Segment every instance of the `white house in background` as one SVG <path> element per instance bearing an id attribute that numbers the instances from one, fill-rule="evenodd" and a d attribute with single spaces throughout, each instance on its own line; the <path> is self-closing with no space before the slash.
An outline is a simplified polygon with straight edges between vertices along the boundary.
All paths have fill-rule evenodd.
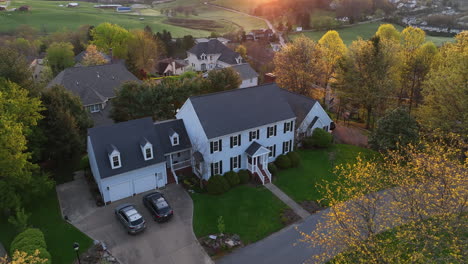
<path id="1" fill-rule="evenodd" d="M 309 135 L 313 129 L 319 127 L 329 131 L 335 125 L 317 101 L 285 90 L 273 83 L 244 89 L 238 89 L 198 96 L 190 97 L 176 115 L 178 119 L 155 123 L 149 118 L 134 120 L 103 127 L 88 129 L 88 154 L 92 171 L 105 202 L 112 202 L 139 193 L 160 187 L 173 182 L 178 182 L 179 170 L 189 170 L 205 180 L 216 174 L 223 174 L 229 171 L 247 170 L 258 177 L 260 182 L 267 183 L 271 181 L 271 174 L 268 170 L 268 163 L 273 162 L 279 155 L 288 153 L 294 149 L 295 141 L 298 136 Z"/>
<path id="2" fill-rule="evenodd" d="M 212 70 L 218 68 L 224 68 L 243 63 L 243 60 L 239 53 L 233 51 L 216 39 L 211 39 L 207 42 L 202 42 L 197 44 L 188 51 L 187 52 L 187 59 L 189 66 L 191 66 L 193 70 L 198 71 L 207 71 Z"/>
<path id="3" fill-rule="evenodd" d="M 221 37 L 216 37 L 218 38 L 199 38 L 195 39 L 195 44 L 204 43 L 202 42 L 207 42 L 212 39 L 216 39 L 222 43 L 222 44 L 227 45 L 230 41 L 229 39 Z"/>
<path id="4" fill-rule="evenodd" d="M 242 82 L 239 88 L 244 88 L 253 87 L 258 85 L 258 73 L 247 63 L 242 63 L 244 64 L 240 64 L 231 66 L 231 68 L 235 70 L 239 75 Z"/>

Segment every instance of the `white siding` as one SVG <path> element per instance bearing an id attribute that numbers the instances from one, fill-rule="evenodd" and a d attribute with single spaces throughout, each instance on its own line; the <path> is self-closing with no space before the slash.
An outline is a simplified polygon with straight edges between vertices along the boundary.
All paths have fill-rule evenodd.
<path id="1" fill-rule="evenodd" d="M 297 130 L 298 134 L 302 133 L 306 133 L 306 136 L 310 136 L 313 130 L 318 127 L 318 128 L 322 128 L 326 126 L 330 127 L 331 119 L 322 107 L 319 102 L 316 102 L 310 111 L 307 115 L 302 122 L 302 123 Z M 318 119 L 314 125 L 310 130 L 306 131 L 308 126 L 310 125 L 315 116 L 318 116 Z"/>
<path id="2" fill-rule="evenodd" d="M 97 165 L 97 163 L 93 149 L 91 140 L 89 136 L 87 138 L 87 149 L 88 155 L 91 171 L 94 177 L 96 182 L 98 185 L 99 189 L 101 189 L 100 175 L 99 172 Z"/>
<path id="3" fill-rule="evenodd" d="M 258 86 L 258 77 L 255 77 L 255 78 L 244 80 L 242 82 L 239 88 L 246 88 L 256 86 Z"/>
<path id="4" fill-rule="evenodd" d="M 122 183 L 129 182 L 130 186 L 132 190 L 132 194 L 135 193 L 133 181 L 140 179 L 143 177 L 151 175 L 156 177 L 156 173 L 162 173 L 167 185 L 167 178 L 165 162 L 164 162 L 127 172 L 100 180 L 101 184 L 100 189 L 105 203 L 110 201 L 109 190 L 107 190 L 107 187 L 116 186 Z"/>
<path id="5" fill-rule="evenodd" d="M 205 54 L 207 55 L 207 59 L 205 60 L 201 60 L 194 54 L 187 52 L 187 59 L 186 59 L 193 70 L 197 71 L 201 71 L 202 70 L 201 66 L 204 62 L 206 65 L 206 69 L 209 70 L 215 68 L 218 63 L 218 58 L 219 58 L 221 54 Z"/>

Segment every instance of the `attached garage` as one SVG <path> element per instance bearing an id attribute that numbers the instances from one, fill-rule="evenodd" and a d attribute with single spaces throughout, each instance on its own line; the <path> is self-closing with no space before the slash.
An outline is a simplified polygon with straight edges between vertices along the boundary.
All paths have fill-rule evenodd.
<path id="1" fill-rule="evenodd" d="M 133 181 L 134 189 L 134 193 L 137 194 L 151 190 L 156 188 L 156 175 L 154 174 L 152 175 L 150 175 L 136 179 Z"/>
<path id="2" fill-rule="evenodd" d="M 109 197 L 110 201 L 114 201 L 122 199 L 127 197 L 132 196 L 132 185 L 130 181 L 127 181 L 122 183 L 114 185 L 108 187 L 109 193 Z"/>

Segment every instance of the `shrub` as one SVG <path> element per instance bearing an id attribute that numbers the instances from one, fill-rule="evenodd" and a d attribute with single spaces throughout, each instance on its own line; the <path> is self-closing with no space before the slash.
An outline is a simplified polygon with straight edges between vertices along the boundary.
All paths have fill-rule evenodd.
<path id="1" fill-rule="evenodd" d="M 228 182 L 231 187 L 233 187 L 239 184 L 240 182 L 240 181 L 239 177 L 237 173 L 233 171 L 230 171 L 226 173 L 225 172 L 224 176 Z"/>
<path id="2" fill-rule="evenodd" d="M 248 171 L 246 170 L 241 170 L 238 172 L 238 176 L 241 184 L 246 184 L 248 183 L 250 179 L 250 175 Z"/>
<path id="3" fill-rule="evenodd" d="M 13 215 L 8 218 L 8 222 L 14 226 L 18 232 L 22 232 L 25 231 L 28 226 L 28 222 L 30 215 L 25 212 L 24 208 L 16 208 L 16 210 L 15 215 Z"/>
<path id="4" fill-rule="evenodd" d="M 313 143 L 313 146 L 319 148 L 326 148 L 332 145 L 332 135 L 326 131 L 320 128 L 318 128 L 314 129 L 314 130 L 311 138 Z"/>
<path id="5" fill-rule="evenodd" d="M 230 188 L 230 186 L 226 179 L 223 176 L 219 175 L 213 175 L 208 181 L 207 185 L 207 189 L 208 193 L 213 194 L 221 194 L 227 192 Z"/>
<path id="6" fill-rule="evenodd" d="M 89 159 L 88 155 L 86 155 L 82 157 L 80 161 L 80 168 L 81 170 L 85 170 L 90 169 Z"/>
<path id="7" fill-rule="evenodd" d="M 275 165 L 280 169 L 287 169 L 291 167 L 291 162 L 289 158 L 285 155 L 281 155 L 277 157 L 275 161 Z"/>
<path id="8" fill-rule="evenodd" d="M 28 253 L 29 254 L 33 254 L 37 248 L 40 252 L 39 257 L 48 260 L 46 264 L 51 264 L 51 258 L 50 253 L 45 249 L 47 248 L 44 236 L 42 232 L 38 229 L 34 228 L 29 228 L 24 231 L 15 237 L 15 238 L 11 244 L 10 251 L 12 256 L 16 250 Z"/>
<path id="9" fill-rule="evenodd" d="M 291 163 L 291 167 L 297 167 L 299 166 L 301 161 L 300 158 L 299 154 L 296 152 L 288 152 L 286 156 L 290 159 Z"/>
<path id="10" fill-rule="evenodd" d="M 307 137 L 302 140 L 302 144 L 304 148 L 309 149 L 314 147 L 314 143 L 311 137 Z"/>
<path id="11" fill-rule="evenodd" d="M 269 163 L 268 165 L 268 169 L 272 175 L 276 175 L 278 171 L 278 170 L 277 166 L 273 163 Z"/>

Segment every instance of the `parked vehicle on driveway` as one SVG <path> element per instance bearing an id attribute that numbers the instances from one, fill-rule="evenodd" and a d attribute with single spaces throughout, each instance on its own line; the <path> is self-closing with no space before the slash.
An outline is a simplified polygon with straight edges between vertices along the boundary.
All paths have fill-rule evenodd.
<path id="1" fill-rule="evenodd" d="M 144 219 L 141 214 L 139 214 L 134 205 L 127 203 L 125 203 L 115 208 L 115 212 L 116 216 L 126 229 L 129 234 L 134 234 L 138 233 L 142 231 L 146 228 L 146 223 Z"/>
<path id="2" fill-rule="evenodd" d="M 169 220 L 173 215 L 173 210 L 165 198 L 161 193 L 157 192 L 153 192 L 149 194 L 148 194 L 143 197 L 143 202 L 145 206 L 150 212 L 154 219 L 155 220 L 159 222 L 163 222 Z"/>

